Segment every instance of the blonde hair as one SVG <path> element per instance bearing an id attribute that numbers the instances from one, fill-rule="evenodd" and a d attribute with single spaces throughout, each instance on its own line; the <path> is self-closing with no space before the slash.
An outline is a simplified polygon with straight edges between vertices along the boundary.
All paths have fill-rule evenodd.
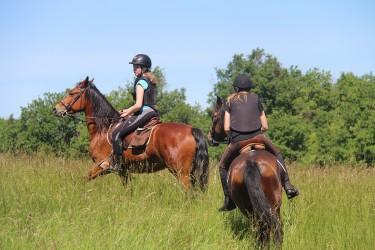
<path id="1" fill-rule="evenodd" d="M 149 78 L 151 83 L 154 85 L 158 84 L 157 83 L 157 78 L 149 71 L 145 71 L 147 72 L 143 73 L 143 75 Z"/>
<path id="2" fill-rule="evenodd" d="M 243 102 L 247 102 L 247 94 L 250 92 L 246 91 L 241 91 L 237 93 L 235 93 L 230 95 L 227 100 L 227 101 L 229 105 L 231 101 L 239 100 Z"/>

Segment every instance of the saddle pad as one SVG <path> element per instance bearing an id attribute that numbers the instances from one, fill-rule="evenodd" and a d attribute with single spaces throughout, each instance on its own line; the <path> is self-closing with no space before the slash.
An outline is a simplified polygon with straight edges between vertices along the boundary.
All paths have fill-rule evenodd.
<path id="1" fill-rule="evenodd" d="M 255 143 L 250 143 L 245 146 L 240 150 L 240 154 L 245 153 L 252 150 L 263 150 L 265 149 L 265 145 L 263 143 L 259 143 L 253 142 Z"/>
<path id="2" fill-rule="evenodd" d="M 152 131 L 155 126 L 161 123 L 161 121 L 159 117 L 154 117 L 143 127 L 136 130 L 131 137 L 129 144 L 128 142 L 128 147 L 131 148 L 147 147 L 146 146 Z"/>
<path id="3" fill-rule="evenodd" d="M 134 134 L 130 141 L 129 146 L 131 148 L 145 147 L 152 130 L 151 128 L 140 128 L 142 129 L 137 129 L 134 133 Z"/>

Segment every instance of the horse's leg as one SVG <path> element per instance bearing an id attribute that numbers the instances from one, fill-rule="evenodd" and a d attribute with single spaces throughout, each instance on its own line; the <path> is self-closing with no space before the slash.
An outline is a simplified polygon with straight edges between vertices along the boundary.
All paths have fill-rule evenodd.
<path id="1" fill-rule="evenodd" d="M 190 172 L 186 173 L 185 171 L 183 172 L 181 172 L 179 176 L 180 177 L 180 181 L 181 181 L 185 188 L 186 189 L 188 189 L 191 183 L 191 179 Z"/>
<path id="2" fill-rule="evenodd" d="M 177 163 L 173 165 L 177 166 L 175 167 L 168 167 L 168 169 L 177 179 L 178 180 L 182 183 L 185 189 L 188 189 L 190 185 L 191 181 L 190 171 L 186 171 L 183 167 L 181 167 L 179 163 L 178 165 Z"/>
<path id="3" fill-rule="evenodd" d="M 262 225 L 258 225 L 259 229 L 258 234 L 259 244 L 264 248 L 269 248 L 270 242 L 271 244 L 270 240 L 271 228 L 267 225 L 263 224 L 262 221 L 258 222 Z"/>
<path id="4" fill-rule="evenodd" d="M 109 173 L 108 171 L 97 164 L 95 164 L 89 171 L 85 177 L 85 178 L 89 180 L 93 180 L 94 179 L 100 175 L 108 174 Z"/>
<path id="5" fill-rule="evenodd" d="M 275 227 L 275 231 L 273 233 L 274 241 L 276 245 L 281 247 L 282 245 L 283 237 L 283 233 L 280 214 L 280 209 L 281 203 L 275 210 L 275 214 L 278 221 L 277 225 Z"/>
<path id="6" fill-rule="evenodd" d="M 272 238 L 277 246 L 281 246 L 282 244 L 283 235 L 281 222 L 280 211 L 281 206 L 282 202 L 282 185 L 280 180 L 278 176 L 278 172 L 277 164 L 274 165 L 267 168 L 267 172 L 269 173 L 267 178 L 263 177 L 263 190 L 272 210 L 271 225 L 270 231 L 268 236 L 270 241 Z"/>

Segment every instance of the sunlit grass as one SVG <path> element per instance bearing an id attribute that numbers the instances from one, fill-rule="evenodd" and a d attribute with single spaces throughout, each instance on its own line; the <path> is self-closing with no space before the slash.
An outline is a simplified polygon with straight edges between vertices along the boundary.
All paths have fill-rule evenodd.
<path id="1" fill-rule="evenodd" d="M 117 175 L 107 175 L 87 183 L 83 177 L 92 164 L 87 158 L 81 161 L 61 158 L 18 157 L 0 156 L 0 249 L 170 249 L 253 249 L 254 239 L 249 222 L 237 211 L 225 213 L 216 212 L 222 203 L 222 192 L 216 164 L 211 164 L 209 186 L 205 193 L 186 191 L 169 172 L 163 171 L 153 174 L 133 174 L 131 182 L 124 187 Z M 323 169 L 292 166 L 289 171 L 293 182 L 299 189 L 302 194 L 291 203 L 283 196 L 282 216 L 284 231 L 284 249 L 370 249 L 374 247 L 375 223 L 375 169 L 348 168 L 340 166 Z"/>

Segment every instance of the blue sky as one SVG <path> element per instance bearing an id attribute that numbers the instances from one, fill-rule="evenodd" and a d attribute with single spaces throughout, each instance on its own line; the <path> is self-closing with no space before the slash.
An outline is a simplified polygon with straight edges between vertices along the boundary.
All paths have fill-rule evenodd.
<path id="1" fill-rule="evenodd" d="M 11 113 L 18 118 L 20 114 L 20 107 L 24 107 L 47 92 L 60 93 L 86 77 L 95 78 L 94 82 L 102 93 L 106 94 L 133 79 L 132 67 L 128 63 L 136 53 L 145 53 L 151 57 L 153 64 L 164 69 L 169 91 L 185 87 L 188 103 L 207 107 L 208 93 L 212 91 L 216 78 L 215 68 L 225 68 L 235 54 L 250 54 L 253 49 L 260 48 L 278 59 L 284 67 L 296 66 L 304 72 L 314 68 L 331 72 L 336 79 L 342 72 L 352 72 L 359 76 L 375 71 L 375 1 L 318 0 L 314 1 L 293 0 L 277 1 L 222 1 L 218 0 L 142 1 L 113 0 L 99 1 L 92 0 L 38 1 L 12 1 L 0 1 L 0 117 L 7 119 Z"/>

